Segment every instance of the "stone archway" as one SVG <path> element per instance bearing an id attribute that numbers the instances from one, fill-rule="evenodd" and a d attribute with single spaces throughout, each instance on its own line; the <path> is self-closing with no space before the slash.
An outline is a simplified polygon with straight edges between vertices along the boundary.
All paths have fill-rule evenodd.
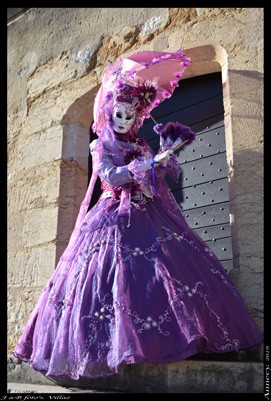
<path id="1" fill-rule="evenodd" d="M 60 177 L 58 219 L 56 242 L 56 264 L 67 245 L 75 223 L 80 205 L 86 192 L 88 183 L 88 169 L 90 133 L 90 127 L 93 120 L 93 106 L 94 98 L 98 88 L 96 87 L 87 92 L 72 103 L 63 117 L 61 123 L 63 131 L 62 154 L 60 168 Z"/>

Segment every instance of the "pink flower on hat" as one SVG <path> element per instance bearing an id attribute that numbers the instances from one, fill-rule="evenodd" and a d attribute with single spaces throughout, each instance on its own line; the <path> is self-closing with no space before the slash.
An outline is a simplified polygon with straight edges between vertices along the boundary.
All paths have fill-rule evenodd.
<path id="1" fill-rule="evenodd" d="M 170 80 L 170 85 L 174 88 L 175 88 L 179 86 L 177 81 L 176 80 L 172 80 L 171 82 Z"/>
<path id="2" fill-rule="evenodd" d="M 161 59 L 165 60 L 171 57 L 171 54 L 164 54 L 166 55 L 162 55 L 161 58 Z"/>
<path id="3" fill-rule="evenodd" d="M 184 62 L 183 63 L 184 66 L 188 66 L 190 64 L 191 60 L 190 58 L 186 58 Z"/>
<path id="4" fill-rule="evenodd" d="M 183 72 L 175 72 L 173 75 L 174 77 L 179 79 L 180 77 L 181 79 L 182 73 Z"/>
<path id="5" fill-rule="evenodd" d="M 165 90 L 165 91 L 162 92 L 162 96 L 164 99 L 169 98 L 171 97 L 171 93 L 170 92 Z"/>
<path id="6" fill-rule="evenodd" d="M 154 100 L 152 105 L 154 106 L 152 107 L 156 107 L 161 103 L 160 99 L 156 99 Z"/>

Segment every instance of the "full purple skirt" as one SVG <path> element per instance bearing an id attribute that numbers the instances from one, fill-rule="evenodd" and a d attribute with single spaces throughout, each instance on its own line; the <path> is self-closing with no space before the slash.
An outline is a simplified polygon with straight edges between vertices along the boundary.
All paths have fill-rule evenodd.
<path id="1" fill-rule="evenodd" d="M 181 213 L 178 219 L 157 200 L 135 205 L 131 207 L 131 226 L 127 228 L 127 215 L 120 216 L 118 212 L 119 200 L 102 199 L 86 214 L 80 235 L 76 245 L 76 253 L 71 261 L 60 260 L 51 278 L 44 289 L 14 350 L 14 355 L 30 364 L 36 370 L 45 372 L 47 376 L 64 375 L 76 380 L 81 376 L 92 378 L 118 373 L 119 364 L 144 363 L 166 363 L 184 359 L 196 353 L 222 353 L 258 347 L 263 341 L 263 334 L 251 316 L 234 284 L 218 259 L 204 242 L 187 224 Z"/>

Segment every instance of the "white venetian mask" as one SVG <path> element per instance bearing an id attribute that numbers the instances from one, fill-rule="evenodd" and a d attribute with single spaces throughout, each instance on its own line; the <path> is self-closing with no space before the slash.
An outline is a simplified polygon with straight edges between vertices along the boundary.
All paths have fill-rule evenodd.
<path id="1" fill-rule="evenodd" d="M 113 121 L 112 126 L 114 130 L 118 133 L 122 133 L 123 134 L 128 132 L 132 126 L 134 122 L 136 114 L 131 104 L 124 102 L 118 102 L 113 106 L 112 121 Z"/>

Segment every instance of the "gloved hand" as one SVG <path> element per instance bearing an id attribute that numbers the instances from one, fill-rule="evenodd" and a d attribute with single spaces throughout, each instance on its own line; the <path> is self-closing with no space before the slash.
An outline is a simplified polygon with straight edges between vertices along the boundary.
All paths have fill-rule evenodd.
<path id="1" fill-rule="evenodd" d="M 136 169 L 136 171 L 142 172 L 150 170 L 154 161 L 151 157 L 150 159 L 146 159 L 140 160 L 136 159 L 132 161 L 128 164 L 128 170 L 132 172 Z"/>
<path id="2" fill-rule="evenodd" d="M 169 159 L 171 154 L 173 154 L 173 152 L 170 148 L 169 150 L 167 150 L 161 153 L 156 155 L 154 158 L 154 163 L 161 163 L 162 165 L 166 165 Z"/>
<path id="3" fill-rule="evenodd" d="M 136 169 L 137 172 L 142 172 L 150 170 L 154 164 L 154 168 L 160 164 L 166 165 L 167 162 L 170 156 L 173 152 L 172 150 L 168 150 L 158 154 L 153 158 L 140 160 L 136 159 L 129 163 L 128 166 L 128 170 L 133 173 L 134 173 Z"/>

